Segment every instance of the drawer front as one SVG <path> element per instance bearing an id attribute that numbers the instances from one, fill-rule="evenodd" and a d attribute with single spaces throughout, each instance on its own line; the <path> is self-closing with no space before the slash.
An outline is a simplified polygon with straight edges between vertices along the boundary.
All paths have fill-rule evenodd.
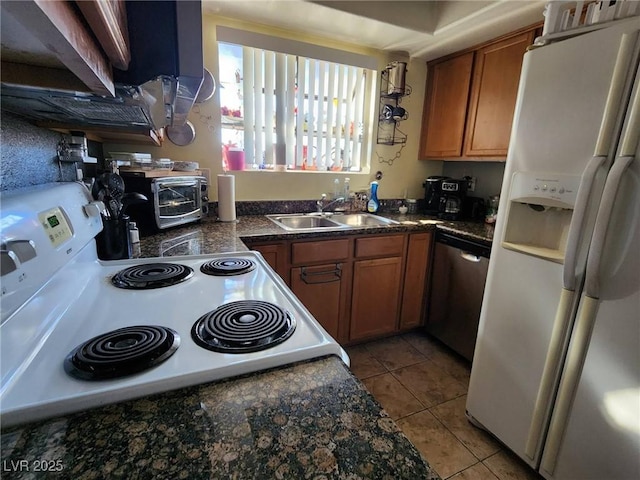
<path id="1" fill-rule="evenodd" d="M 388 257 L 391 256 L 402 256 L 404 247 L 404 235 L 391 235 L 389 236 L 356 238 L 356 243 L 355 254 L 357 258 L 365 257 L 382 256 Z"/>
<path id="2" fill-rule="evenodd" d="M 338 261 L 348 259 L 349 255 L 349 239 L 345 239 L 316 241 L 310 242 L 298 242 L 292 244 L 292 264 L 303 264 L 319 262 L 334 261 Z"/>

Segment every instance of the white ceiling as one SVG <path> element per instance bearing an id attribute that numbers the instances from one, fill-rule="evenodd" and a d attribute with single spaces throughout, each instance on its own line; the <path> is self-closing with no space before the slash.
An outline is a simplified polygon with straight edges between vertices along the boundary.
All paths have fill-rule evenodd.
<path id="1" fill-rule="evenodd" d="M 204 12 L 305 33 L 386 51 L 406 51 L 409 56 L 429 60 L 460 50 L 543 20 L 544 0 L 497 0 L 447 1 L 425 0 L 404 1 L 384 0 L 375 1 L 361 0 L 342 1 L 280 0 L 203 0 Z"/>

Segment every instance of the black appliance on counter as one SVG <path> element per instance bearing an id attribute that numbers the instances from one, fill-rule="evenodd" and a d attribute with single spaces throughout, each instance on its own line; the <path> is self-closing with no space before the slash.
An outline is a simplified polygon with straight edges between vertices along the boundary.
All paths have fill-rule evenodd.
<path id="1" fill-rule="evenodd" d="M 428 215 L 438 215 L 440 211 L 440 200 L 442 193 L 442 182 L 449 179 L 451 177 L 441 176 L 429 176 L 422 185 L 425 190 L 425 204 L 424 213 Z"/>
<path id="2" fill-rule="evenodd" d="M 486 213 L 486 205 L 484 199 L 482 198 L 471 196 L 466 196 L 463 202 L 462 218 L 467 220 L 478 221 L 484 221 Z"/>
<path id="3" fill-rule="evenodd" d="M 122 171 L 126 192 L 138 192 L 149 198 L 146 202 L 130 206 L 127 212 L 136 223 L 140 231 L 140 235 L 144 236 L 156 233 L 167 228 L 183 225 L 187 223 L 198 221 L 208 214 L 208 186 L 206 177 L 193 175 L 169 176 L 150 178 L 142 174 L 129 174 Z"/>
<path id="4" fill-rule="evenodd" d="M 449 178 L 442 181 L 440 185 L 441 190 L 438 213 L 439 218 L 450 220 L 457 220 L 463 217 L 463 205 L 466 194 L 467 181 L 463 179 L 451 179 Z"/>

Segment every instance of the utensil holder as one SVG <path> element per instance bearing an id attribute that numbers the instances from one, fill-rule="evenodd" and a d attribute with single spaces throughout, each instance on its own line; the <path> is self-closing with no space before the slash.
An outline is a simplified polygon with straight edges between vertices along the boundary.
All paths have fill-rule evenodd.
<path id="1" fill-rule="evenodd" d="M 96 237 L 97 254 L 100 259 L 104 260 L 131 259 L 133 253 L 129 235 L 130 219 L 127 215 L 117 219 L 107 219 L 102 216 L 103 229 Z"/>

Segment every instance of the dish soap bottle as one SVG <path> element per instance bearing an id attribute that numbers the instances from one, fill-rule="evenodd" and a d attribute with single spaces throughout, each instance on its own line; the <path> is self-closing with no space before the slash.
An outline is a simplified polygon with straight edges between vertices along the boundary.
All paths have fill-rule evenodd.
<path id="1" fill-rule="evenodd" d="M 378 210 L 380 205 L 377 196 L 378 182 L 374 180 L 371 184 L 371 191 L 370 198 L 367 205 L 367 211 L 370 213 L 376 213 Z"/>

